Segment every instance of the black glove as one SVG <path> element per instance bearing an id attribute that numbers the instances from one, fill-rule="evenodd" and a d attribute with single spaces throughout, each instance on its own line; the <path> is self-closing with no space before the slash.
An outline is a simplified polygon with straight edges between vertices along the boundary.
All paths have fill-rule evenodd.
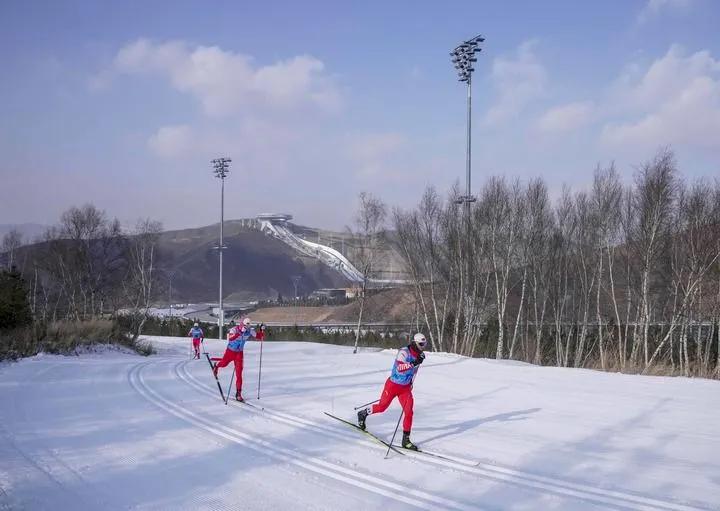
<path id="1" fill-rule="evenodd" d="M 420 353 L 416 359 L 411 363 L 416 367 L 423 363 L 424 359 L 425 359 L 425 355 L 424 353 Z"/>

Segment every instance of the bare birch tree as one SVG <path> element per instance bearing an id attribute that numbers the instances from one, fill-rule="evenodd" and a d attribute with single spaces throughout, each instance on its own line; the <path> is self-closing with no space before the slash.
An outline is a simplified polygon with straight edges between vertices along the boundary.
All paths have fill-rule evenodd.
<path id="1" fill-rule="evenodd" d="M 158 271 L 159 264 L 157 246 L 162 228 L 161 223 L 147 219 L 138 221 L 135 231 L 127 238 L 127 254 L 128 260 L 127 273 L 123 282 L 124 293 L 129 307 L 128 312 L 130 319 L 132 339 L 134 344 L 142 333 L 143 326 L 149 317 L 149 309 L 157 294 L 158 283 L 160 275 Z"/>
<path id="2" fill-rule="evenodd" d="M 12 269 L 16 262 L 16 255 L 17 249 L 21 247 L 23 243 L 23 237 L 19 230 L 15 229 L 12 229 L 4 235 L 2 240 L 1 251 L 6 254 L 7 261 L 6 265 L 8 269 Z"/>
<path id="3" fill-rule="evenodd" d="M 380 199 L 366 192 L 362 192 L 359 197 L 360 205 L 354 220 L 355 230 L 350 229 L 351 234 L 358 242 L 355 252 L 355 262 L 362 275 L 362 279 L 358 296 L 359 306 L 358 320 L 353 353 L 357 353 L 368 286 L 377 262 L 386 246 L 385 227 L 385 222 L 387 214 L 387 207 Z"/>

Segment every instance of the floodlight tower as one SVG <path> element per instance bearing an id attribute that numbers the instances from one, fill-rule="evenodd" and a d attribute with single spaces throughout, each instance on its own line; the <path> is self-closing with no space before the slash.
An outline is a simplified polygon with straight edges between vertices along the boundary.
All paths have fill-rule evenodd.
<path id="1" fill-rule="evenodd" d="M 300 275 L 296 275 L 291 277 L 294 286 L 295 294 L 294 313 L 295 311 L 295 325 L 297 328 L 297 318 L 298 306 L 297 302 L 298 298 L 298 287 L 299 283 L 302 278 L 302 276 Z"/>
<path id="2" fill-rule="evenodd" d="M 474 70 L 473 64 L 477 61 L 476 54 L 482 51 L 478 45 L 486 40 L 479 35 L 460 44 L 450 53 L 451 59 L 457 71 L 459 81 L 467 83 L 467 137 L 466 160 L 466 192 L 464 196 L 460 196 L 457 200 L 458 205 L 464 203 L 469 219 L 470 208 L 470 204 L 476 200 L 471 193 L 471 130 L 472 74 Z"/>
<path id="3" fill-rule="evenodd" d="M 229 173 L 229 164 L 233 161 L 229 158 L 224 158 L 213 159 L 211 162 L 213 166 L 215 177 L 220 178 L 221 183 L 220 241 L 219 246 L 215 247 L 219 252 L 219 313 L 218 317 L 219 331 L 219 340 L 223 340 L 224 319 L 223 298 L 223 250 L 227 248 L 224 244 L 224 180 Z"/>

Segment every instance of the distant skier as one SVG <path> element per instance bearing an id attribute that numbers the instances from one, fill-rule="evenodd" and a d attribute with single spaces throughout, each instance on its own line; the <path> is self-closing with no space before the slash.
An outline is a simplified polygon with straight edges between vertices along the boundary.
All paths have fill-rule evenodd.
<path id="1" fill-rule="evenodd" d="M 243 350 L 246 342 L 251 338 L 257 338 L 257 334 L 254 328 L 250 326 L 250 319 L 246 317 L 242 322 L 242 325 L 232 326 L 228 332 L 227 337 L 228 343 L 227 348 L 222 358 L 215 365 L 213 370 L 216 376 L 218 372 L 219 368 L 226 367 L 231 361 L 234 362 L 236 377 L 236 400 L 241 402 L 245 400 L 242 397 Z"/>
<path id="2" fill-rule="evenodd" d="M 262 322 L 261 324 L 255 326 L 256 335 L 256 339 L 259 341 L 263 341 L 265 337 L 265 333 L 266 327 Z"/>
<path id="3" fill-rule="evenodd" d="M 368 415 L 384 412 L 396 396 L 402 407 L 404 413 L 402 447 L 407 449 L 418 450 L 417 446 L 411 442 L 410 435 L 412 426 L 414 398 L 412 392 L 412 383 L 419 366 L 424 360 L 425 356 L 423 352 L 427 343 L 425 336 L 418 332 L 407 346 L 400 349 L 393 365 L 391 373 L 384 386 L 379 402 L 371 407 L 363 409 L 358 412 L 358 426 L 364 430 L 366 426 L 366 419 Z"/>
<path id="4" fill-rule="evenodd" d="M 204 339 L 204 332 L 196 321 L 193 326 L 187 334 L 192 338 L 192 344 L 194 352 L 194 359 L 200 359 L 200 346 Z"/>

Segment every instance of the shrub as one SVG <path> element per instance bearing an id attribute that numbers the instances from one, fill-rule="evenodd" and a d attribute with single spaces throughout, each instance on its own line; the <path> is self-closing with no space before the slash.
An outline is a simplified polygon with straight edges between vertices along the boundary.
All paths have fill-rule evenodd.
<path id="1" fill-rule="evenodd" d="M 138 353 L 146 356 L 155 353 L 154 349 L 149 343 L 142 341 L 133 342 L 131 337 L 125 332 L 117 321 L 109 319 L 94 319 L 85 321 L 60 321 L 47 324 L 36 323 L 22 327 L 0 331 L 0 359 L 15 359 L 34 355 L 40 352 L 59 354 L 73 354 L 81 347 L 101 344 L 108 344 L 124 346 L 129 348 Z"/>
<path id="2" fill-rule="evenodd" d="M 354 331 L 338 331 L 328 332 L 320 327 L 295 327 L 273 327 L 267 331 L 268 340 L 297 341 L 305 341 L 349 346 L 353 346 L 355 342 L 355 335 Z M 407 343 L 407 336 L 401 335 L 394 335 L 390 333 L 380 333 L 367 331 L 361 334 L 359 341 L 358 346 L 363 347 L 370 347 L 386 349 L 396 349 L 403 346 Z"/>

